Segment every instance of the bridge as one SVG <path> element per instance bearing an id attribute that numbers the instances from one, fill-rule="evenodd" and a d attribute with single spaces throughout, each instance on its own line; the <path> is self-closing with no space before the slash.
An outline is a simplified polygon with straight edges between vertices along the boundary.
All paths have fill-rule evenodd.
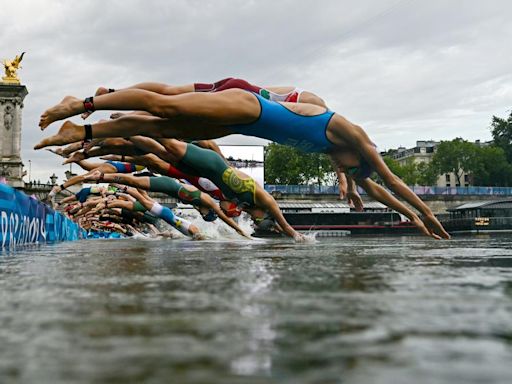
<path id="1" fill-rule="evenodd" d="M 446 214 L 448 209 L 453 208 L 468 202 L 498 200 L 512 197 L 512 187 L 448 187 L 426 186 L 414 186 L 410 187 L 430 208 L 436 214 Z M 300 185 L 265 185 L 265 190 L 273 195 L 277 201 L 295 200 L 312 201 L 330 201 L 338 199 L 338 186 Z M 357 188 L 364 202 L 372 201 L 361 188 Z"/>
<path id="2" fill-rule="evenodd" d="M 447 210 L 469 202 L 498 200 L 512 197 L 512 187 L 422 187 L 409 187 L 428 205 L 435 214 L 442 214 L 447 213 Z M 265 185 L 265 190 L 273 195 L 278 202 L 283 202 L 292 200 L 297 201 L 333 201 L 338 200 L 338 186 L 298 185 Z M 53 186 L 49 184 L 27 183 L 24 189 L 25 193 L 30 195 L 34 194 L 40 200 L 45 198 Z M 167 205 L 173 205 L 177 200 L 157 192 L 151 196 L 161 203 Z M 359 188 L 359 192 L 365 202 L 374 201 L 369 198 L 363 190 Z"/>

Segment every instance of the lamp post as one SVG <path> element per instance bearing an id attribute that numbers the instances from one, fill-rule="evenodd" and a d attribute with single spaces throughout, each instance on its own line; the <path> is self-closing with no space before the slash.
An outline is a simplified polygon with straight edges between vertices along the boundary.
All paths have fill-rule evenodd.
<path id="1" fill-rule="evenodd" d="M 28 160 L 29 166 L 29 174 L 28 172 L 29 179 L 29 183 L 31 183 L 31 161 L 30 159 Z"/>

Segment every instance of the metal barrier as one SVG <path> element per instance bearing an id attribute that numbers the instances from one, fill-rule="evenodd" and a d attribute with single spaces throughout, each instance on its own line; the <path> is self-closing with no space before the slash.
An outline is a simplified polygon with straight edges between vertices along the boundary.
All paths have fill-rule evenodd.
<path id="1" fill-rule="evenodd" d="M 427 186 L 412 186 L 410 189 L 418 195 L 465 195 L 500 196 L 512 196 L 512 187 L 481 187 L 477 186 L 465 187 L 449 187 Z M 306 185 L 265 185 L 265 190 L 270 193 L 295 194 L 338 194 L 338 186 Z M 365 194 L 364 190 L 358 188 L 359 194 Z"/>

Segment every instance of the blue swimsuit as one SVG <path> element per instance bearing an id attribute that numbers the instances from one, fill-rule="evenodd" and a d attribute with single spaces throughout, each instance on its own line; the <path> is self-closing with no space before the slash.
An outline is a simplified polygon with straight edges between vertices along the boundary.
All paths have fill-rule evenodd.
<path id="1" fill-rule="evenodd" d="M 312 116 L 304 116 L 291 111 L 282 104 L 268 100 L 257 94 L 254 94 L 260 104 L 261 109 L 259 118 L 253 123 L 232 125 L 229 126 L 235 133 L 267 139 L 281 144 L 295 147 L 305 152 L 327 152 L 335 146 L 326 138 L 326 130 L 330 120 L 335 113 L 328 110 L 321 114 Z"/>
<path id="2" fill-rule="evenodd" d="M 140 171 L 146 167 L 142 166 L 141 166 L 125 162 L 122 162 L 109 160 L 105 162 L 109 164 L 116 168 L 117 173 L 132 173 L 138 171 Z"/>
<path id="3" fill-rule="evenodd" d="M 85 187 L 87 188 L 82 188 L 80 191 L 75 194 L 76 199 L 81 203 L 84 203 L 87 199 L 87 198 L 91 193 L 91 187 Z"/>

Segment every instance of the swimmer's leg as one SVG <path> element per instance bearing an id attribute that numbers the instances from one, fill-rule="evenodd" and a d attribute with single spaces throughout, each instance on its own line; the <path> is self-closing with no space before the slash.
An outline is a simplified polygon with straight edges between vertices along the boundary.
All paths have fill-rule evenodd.
<path id="1" fill-rule="evenodd" d="M 98 170 L 95 170 L 86 176 L 85 180 L 90 181 L 102 182 L 109 183 L 115 183 L 127 185 L 138 188 L 149 190 L 150 186 L 150 177 L 138 177 L 126 174 L 117 173 L 109 174 L 105 174 Z"/>
<path id="2" fill-rule="evenodd" d="M 189 140 L 218 138 L 233 133 L 230 129 L 223 126 L 201 123 L 196 120 L 186 121 L 186 119 L 173 121 L 169 119 L 162 119 L 151 116 L 129 115 L 113 120 L 102 122 L 96 124 L 83 126 L 75 124 L 70 121 L 66 121 L 62 126 L 57 134 L 44 139 L 33 148 L 40 149 L 48 146 L 69 144 L 87 138 L 124 137 L 140 135 L 156 138 L 165 138 L 165 137 L 189 139 Z"/>
<path id="3" fill-rule="evenodd" d="M 182 122 L 190 123 L 199 119 L 205 122 L 222 125 L 250 123 L 258 118 L 260 113 L 260 106 L 256 97 L 248 92 L 236 89 L 232 89 L 217 93 L 191 93 L 174 96 L 164 96 L 153 92 L 137 89 L 129 89 L 94 97 L 90 97 L 82 100 L 69 96 L 63 99 L 60 103 L 44 112 L 41 117 L 39 125 L 43 130 L 53 122 L 73 116 L 85 111 L 104 110 L 136 110 L 145 111 L 155 116 L 166 118 L 172 118 L 181 117 Z M 193 120 L 186 121 L 187 117 Z"/>

